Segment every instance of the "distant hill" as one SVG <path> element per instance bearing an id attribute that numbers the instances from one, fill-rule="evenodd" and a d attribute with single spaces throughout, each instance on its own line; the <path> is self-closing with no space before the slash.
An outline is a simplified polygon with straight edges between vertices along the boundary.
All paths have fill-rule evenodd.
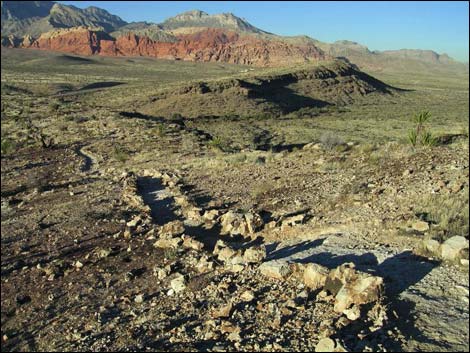
<path id="1" fill-rule="evenodd" d="M 454 60 L 445 54 L 439 54 L 431 50 L 404 49 L 400 50 L 372 51 L 362 44 L 347 40 L 327 43 L 305 36 L 286 37 L 268 33 L 231 13 L 216 14 L 212 15 L 200 10 L 191 10 L 169 18 L 161 23 L 136 22 L 128 23 L 117 16 L 97 7 L 89 7 L 82 9 L 49 1 L 1 1 L 1 46 L 30 48 L 62 51 L 86 55 L 136 55 L 198 61 L 217 61 L 262 66 L 276 66 L 339 58 L 362 69 L 381 70 L 448 70 L 458 72 L 468 72 L 468 65 Z"/>
<path id="2" fill-rule="evenodd" d="M 464 72 L 468 72 L 468 64 L 462 63 L 453 59 L 446 54 L 439 54 L 431 50 L 409 49 L 378 51 L 371 51 L 364 45 L 354 42 L 345 40 L 328 43 L 313 40 L 315 45 L 331 56 L 337 57 L 354 64 L 362 69 L 382 70 L 391 71 L 420 71 L 432 69 L 438 70 Z"/>

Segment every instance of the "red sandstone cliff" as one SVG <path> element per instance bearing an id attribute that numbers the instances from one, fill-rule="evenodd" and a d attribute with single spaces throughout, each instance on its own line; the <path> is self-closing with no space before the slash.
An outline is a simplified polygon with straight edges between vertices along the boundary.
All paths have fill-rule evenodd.
<path id="1" fill-rule="evenodd" d="M 325 59 L 326 55 L 319 49 L 312 44 L 304 45 L 294 45 L 277 39 L 269 40 L 257 36 L 241 35 L 235 32 L 221 29 L 209 28 L 196 33 L 179 35 L 176 42 L 158 42 L 145 37 L 129 33 L 114 39 L 104 32 L 83 27 L 73 28 L 46 33 L 33 42 L 23 41 L 23 47 L 66 52 L 82 55 L 127 56 L 150 56 L 159 58 L 189 60 L 189 61 L 222 62 L 260 66 L 270 66 L 285 65 L 307 61 Z"/>

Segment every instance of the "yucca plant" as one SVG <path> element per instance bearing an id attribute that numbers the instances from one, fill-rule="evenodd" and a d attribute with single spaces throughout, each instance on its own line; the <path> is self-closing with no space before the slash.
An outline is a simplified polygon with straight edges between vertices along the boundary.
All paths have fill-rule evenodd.
<path id="1" fill-rule="evenodd" d="M 432 135 L 430 132 L 427 131 L 423 133 L 421 137 L 421 141 L 420 141 L 423 146 L 435 146 L 437 142 L 436 138 L 433 136 Z"/>
<path id="2" fill-rule="evenodd" d="M 415 147 L 417 143 L 417 136 L 418 138 L 417 131 L 415 130 L 410 130 L 408 134 L 408 139 L 412 146 Z"/>
<path id="3" fill-rule="evenodd" d="M 436 138 L 432 134 L 432 133 L 426 130 L 425 123 L 429 121 L 431 117 L 431 113 L 428 111 L 423 111 L 418 113 L 413 116 L 412 121 L 416 124 L 415 128 L 409 131 L 408 135 L 408 139 L 414 148 L 419 143 L 424 146 L 434 146 L 437 142 Z"/>

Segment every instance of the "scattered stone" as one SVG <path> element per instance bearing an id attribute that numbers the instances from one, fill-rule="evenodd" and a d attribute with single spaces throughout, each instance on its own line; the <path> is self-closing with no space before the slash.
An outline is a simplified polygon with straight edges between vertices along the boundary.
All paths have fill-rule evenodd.
<path id="1" fill-rule="evenodd" d="M 248 263 L 259 263 L 263 261 L 266 257 L 266 249 L 264 245 L 262 246 L 257 246 L 249 248 L 244 252 L 243 257 L 244 261 Z"/>
<path id="2" fill-rule="evenodd" d="M 261 227 L 263 223 L 261 217 L 257 214 L 253 212 L 249 212 L 244 214 L 236 212 L 230 210 L 222 216 L 220 217 L 221 227 L 221 234 L 227 234 L 236 235 L 249 236 L 255 233 L 257 229 Z"/>
<path id="3" fill-rule="evenodd" d="M 306 218 L 306 214 L 305 213 L 301 213 L 299 214 L 290 216 L 286 216 L 282 217 L 281 224 L 282 227 L 286 227 L 287 226 L 291 227 L 296 225 L 304 223 Z"/>
<path id="4" fill-rule="evenodd" d="M 142 219 L 140 215 L 135 216 L 131 221 L 130 221 L 125 224 L 129 227 L 135 227 L 141 223 L 142 221 Z"/>
<path id="5" fill-rule="evenodd" d="M 217 256 L 222 249 L 227 247 L 227 245 L 223 240 L 219 239 L 216 243 L 214 247 L 213 254 Z"/>
<path id="6" fill-rule="evenodd" d="M 327 268 L 317 264 L 309 263 L 304 267 L 303 274 L 303 281 L 306 286 L 313 290 L 316 290 L 324 287 L 327 278 L 329 273 L 329 271 Z"/>
<path id="7" fill-rule="evenodd" d="M 240 299 L 245 302 L 251 302 L 255 297 L 254 292 L 250 290 L 247 290 L 241 294 Z"/>
<path id="8" fill-rule="evenodd" d="M 173 289 L 175 293 L 178 293 L 182 291 L 186 288 L 186 282 L 185 277 L 181 274 L 177 274 L 175 278 L 170 282 L 171 289 Z"/>
<path id="9" fill-rule="evenodd" d="M 228 340 L 234 342 L 240 342 L 241 340 L 240 334 L 241 330 L 239 327 L 236 327 L 227 337 Z"/>
<path id="10" fill-rule="evenodd" d="M 437 240 L 433 239 L 426 239 L 424 240 L 423 241 L 423 246 L 426 251 L 431 253 L 432 254 L 438 254 L 440 246 L 440 244 Z"/>
<path id="11" fill-rule="evenodd" d="M 248 232 L 249 234 L 253 234 L 264 225 L 261 217 L 256 213 L 252 212 L 249 212 L 244 214 Z"/>
<path id="12" fill-rule="evenodd" d="M 99 248 L 96 253 L 98 258 L 105 258 L 109 256 L 111 254 L 112 250 L 108 248 Z"/>
<path id="13" fill-rule="evenodd" d="M 213 310 L 211 314 L 211 315 L 213 319 L 222 318 L 226 318 L 230 317 L 232 312 L 233 306 L 231 302 L 228 303 L 228 304 L 224 306 Z"/>
<path id="14" fill-rule="evenodd" d="M 417 220 L 412 223 L 412 228 L 417 231 L 421 232 L 425 232 L 429 230 L 429 224 L 426 222 L 421 220 Z"/>
<path id="15" fill-rule="evenodd" d="M 259 269 L 260 273 L 267 277 L 280 280 L 287 278 L 287 276 L 291 274 L 292 271 L 288 263 L 277 260 L 272 260 L 264 263 L 260 265 Z"/>
<path id="16" fill-rule="evenodd" d="M 370 303 L 379 300 L 382 293 L 383 285 L 383 278 L 363 273 L 359 273 L 354 270 L 354 266 L 350 266 L 353 264 L 344 264 L 332 271 L 333 275 L 328 276 L 327 282 L 331 278 L 335 281 L 340 281 L 341 283 L 340 288 L 335 297 L 334 310 L 339 313 L 343 313 L 345 310 L 350 308 L 353 304 L 358 306 L 364 304 Z"/>
<path id="17" fill-rule="evenodd" d="M 177 237 L 175 238 L 171 238 L 169 239 L 165 238 L 159 239 L 154 243 L 154 247 L 160 248 L 164 248 L 164 249 L 168 248 L 172 248 L 176 249 L 183 241 L 181 238 Z"/>
<path id="18" fill-rule="evenodd" d="M 201 218 L 201 209 L 196 207 L 191 207 L 186 213 L 187 218 L 191 220 L 200 220 Z"/>
<path id="19" fill-rule="evenodd" d="M 413 169 L 409 168 L 410 169 L 407 169 L 401 174 L 405 177 L 411 175 L 413 173 Z"/>
<path id="20" fill-rule="evenodd" d="M 188 199 L 185 195 L 180 195 L 182 196 L 175 196 L 174 199 L 176 204 L 184 208 L 189 206 L 190 204 L 189 200 Z"/>
<path id="21" fill-rule="evenodd" d="M 214 262 L 210 261 L 208 261 L 207 256 L 204 256 L 200 258 L 196 265 L 196 268 L 199 273 L 202 273 L 210 271 L 214 269 Z"/>
<path id="22" fill-rule="evenodd" d="M 453 236 L 445 241 L 441 246 L 441 255 L 442 259 L 447 260 L 454 261 L 452 260 L 457 260 L 462 257 L 465 250 L 469 248 L 469 241 L 465 237 L 459 236 Z"/>
<path id="23" fill-rule="evenodd" d="M 219 215 L 219 211 L 215 209 L 211 210 L 209 210 L 204 213 L 203 217 L 205 220 L 212 221 L 216 219 Z"/>
<path id="24" fill-rule="evenodd" d="M 343 312 L 349 320 L 354 321 L 360 318 L 361 314 L 360 309 L 358 306 L 354 306 L 350 309 L 347 309 L 343 311 Z"/>
<path id="25" fill-rule="evenodd" d="M 315 348 L 315 352 L 333 352 L 335 348 L 335 341 L 334 341 L 330 338 L 322 338 L 317 344 Z"/>
<path id="26" fill-rule="evenodd" d="M 245 268 L 245 266 L 241 264 L 228 264 L 230 265 L 226 266 L 226 270 L 233 273 L 238 273 L 244 270 Z"/>
<path id="27" fill-rule="evenodd" d="M 185 229 L 183 222 L 179 220 L 176 220 L 171 222 L 167 223 L 160 228 L 160 236 L 165 237 L 176 237 L 181 235 L 184 233 Z"/>
<path id="28" fill-rule="evenodd" d="M 134 302 L 136 303 L 140 303 L 139 304 L 143 302 L 144 301 L 143 299 L 143 295 L 141 294 L 137 295 L 136 296 L 134 299 Z"/>
<path id="29" fill-rule="evenodd" d="M 220 261 L 227 262 L 231 259 L 235 257 L 237 255 L 237 251 L 234 250 L 234 249 L 227 247 L 225 247 L 223 248 L 217 252 L 217 256 Z"/>
<path id="30" fill-rule="evenodd" d="M 453 193 L 457 193 L 464 188 L 464 184 L 460 182 L 455 182 L 452 186 L 450 190 Z"/>
<path id="31" fill-rule="evenodd" d="M 195 251 L 200 251 L 203 249 L 204 245 L 203 243 L 189 236 L 183 235 L 183 247 L 190 249 L 197 250 Z"/>
<path id="32" fill-rule="evenodd" d="M 168 265 L 163 268 L 156 266 L 154 267 L 153 272 L 154 276 L 155 276 L 160 280 L 161 280 L 167 277 L 171 272 L 171 267 L 172 266 Z"/>

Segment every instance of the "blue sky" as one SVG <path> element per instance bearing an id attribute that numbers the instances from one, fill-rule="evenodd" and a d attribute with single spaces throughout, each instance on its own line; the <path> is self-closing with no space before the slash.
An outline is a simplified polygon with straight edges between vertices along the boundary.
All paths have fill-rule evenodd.
<path id="1" fill-rule="evenodd" d="M 282 35 L 297 35 L 304 34 L 322 41 L 331 42 L 343 39 L 355 41 L 367 46 L 372 50 L 403 49 L 431 49 L 441 53 L 446 53 L 457 60 L 469 61 L 469 5 L 467 1 L 452 1 L 380 2 L 357 1 L 345 2 L 325 1 L 320 2 L 274 1 L 158 1 L 151 2 L 137 1 L 60 1 L 65 4 L 69 4 L 82 8 L 89 6 L 101 7 L 129 22 L 138 21 L 160 22 L 179 13 L 193 9 L 199 9 L 211 14 L 226 12 L 231 12 L 263 30 Z"/>

